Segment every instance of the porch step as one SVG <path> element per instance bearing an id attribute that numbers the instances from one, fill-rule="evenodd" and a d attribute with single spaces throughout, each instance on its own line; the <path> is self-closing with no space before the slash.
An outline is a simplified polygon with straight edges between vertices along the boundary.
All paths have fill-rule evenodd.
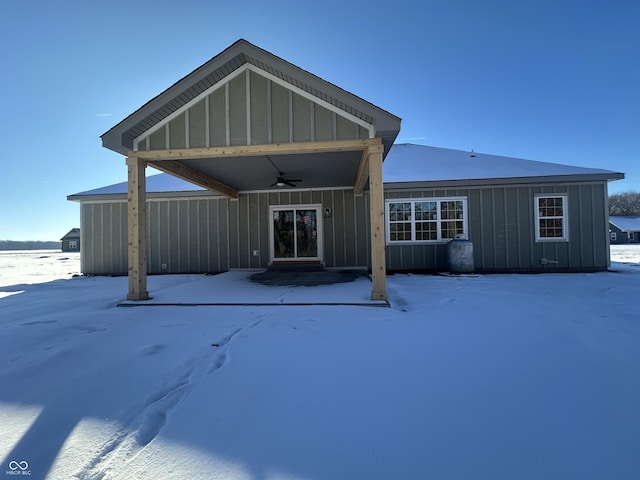
<path id="1" fill-rule="evenodd" d="M 273 264 L 268 267 L 267 271 L 270 272 L 319 272 L 324 271 L 324 265 L 319 263 L 283 263 L 281 264 Z"/>

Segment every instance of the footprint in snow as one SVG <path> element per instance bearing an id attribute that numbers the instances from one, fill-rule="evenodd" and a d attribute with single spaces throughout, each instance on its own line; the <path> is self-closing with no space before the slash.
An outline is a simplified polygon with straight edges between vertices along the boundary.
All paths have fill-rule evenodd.
<path id="1" fill-rule="evenodd" d="M 27 322 L 19 324 L 21 326 L 34 325 L 47 324 L 51 324 L 58 323 L 58 321 L 56 320 L 40 320 L 42 321 L 37 321 Z"/>
<path id="2" fill-rule="evenodd" d="M 207 370 L 207 374 L 211 374 L 215 372 L 219 369 L 223 367 L 227 362 L 227 354 L 225 353 L 221 353 L 223 354 L 217 356 L 214 361 L 213 365 Z"/>
<path id="3" fill-rule="evenodd" d="M 140 351 L 143 355 L 148 356 L 154 355 L 166 349 L 166 345 L 153 345 L 144 348 Z"/>

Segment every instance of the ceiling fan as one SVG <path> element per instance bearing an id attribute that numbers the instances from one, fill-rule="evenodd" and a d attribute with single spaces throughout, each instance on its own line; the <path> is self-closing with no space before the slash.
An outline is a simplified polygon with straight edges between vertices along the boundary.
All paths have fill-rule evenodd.
<path id="1" fill-rule="evenodd" d="M 288 179 L 283 173 L 279 171 L 275 182 L 269 186 L 274 186 L 283 187 L 285 186 L 296 187 L 295 183 L 299 182 L 303 182 L 302 181 L 301 179 Z"/>
<path id="2" fill-rule="evenodd" d="M 302 182 L 302 179 L 291 179 L 287 178 L 285 174 L 279 169 L 269 156 L 266 156 L 267 159 L 278 172 L 278 176 L 276 176 L 276 181 L 270 185 L 271 187 L 275 186 L 282 187 L 287 186 L 292 187 L 296 187 L 295 183 Z"/>

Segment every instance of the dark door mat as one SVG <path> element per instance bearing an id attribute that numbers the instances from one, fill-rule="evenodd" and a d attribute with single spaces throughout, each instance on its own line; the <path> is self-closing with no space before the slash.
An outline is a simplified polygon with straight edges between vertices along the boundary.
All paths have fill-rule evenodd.
<path id="1" fill-rule="evenodd" d="M 361 270 L 334 270 L 312 271 L 277 271 L 267 270 L 267 271 L 255 274 L 250 277 L 251 281 L 271 286 L 311 286 L 326 285 L 340 283 L 351 282 L 362 276 L 367 276 L 367 273 Z"/>

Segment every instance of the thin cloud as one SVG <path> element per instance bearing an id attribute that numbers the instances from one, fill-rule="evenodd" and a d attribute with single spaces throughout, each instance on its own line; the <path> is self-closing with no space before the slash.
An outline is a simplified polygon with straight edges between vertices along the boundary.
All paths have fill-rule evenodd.
<path id="1" fill-rule="evenodd" d="M 113 115 L 110 113 L 100 113 L 102 114 L 97 114 L 94 116 L 99 117 L 108 117 Z"/>
<path id="2" fill-rule="evenodd" d="M 428 137 L 402 137 L 404 138 L 400 138 L 396 139 L 396 142 L 402 141 L 419 140 L 424 140 Z"/>

